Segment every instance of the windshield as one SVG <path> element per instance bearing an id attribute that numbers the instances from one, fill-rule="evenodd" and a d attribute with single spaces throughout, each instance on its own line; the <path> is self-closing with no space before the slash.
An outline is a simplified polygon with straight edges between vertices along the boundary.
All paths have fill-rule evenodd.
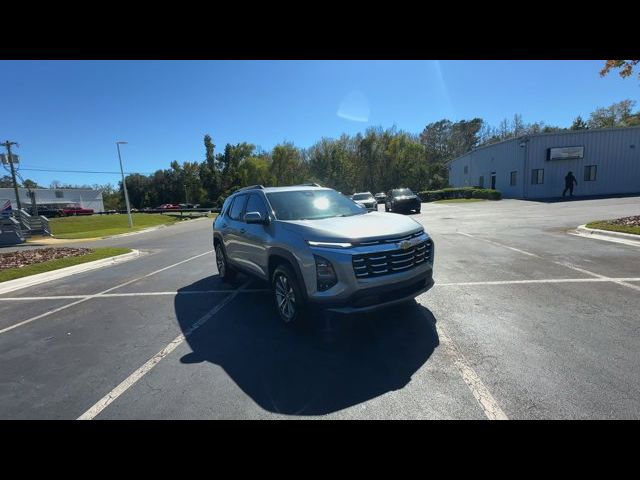
<path id="1" fill-rule="evenodd" d="M 413 195 L 413 193 L 410 189 L 406 188 L 402 188 L 404 189 L 394 189 L 391 193 L 395 196 L 406 196 Z"/>
<path id="2" fill-rule="evenodd" d="M 356 215 L 365 213 L 367 212 L 347 197 L 333 190 L 301 190 L 299 191 L 288 191 L 267 193 L 266 195 L 278 220 L 307 220 Z"/>
<path id="3" fill-rule="evenodd" d="M 364 200 L 373 199 L 373 196 L 369 193 L 362 193 L 360 194 L 354 194 L 352 198 L 354 199 L 352 200 Z"/>

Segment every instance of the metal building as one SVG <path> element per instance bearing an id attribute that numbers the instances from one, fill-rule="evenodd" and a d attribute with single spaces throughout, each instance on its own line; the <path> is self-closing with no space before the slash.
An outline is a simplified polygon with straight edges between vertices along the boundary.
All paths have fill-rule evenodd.
<path id="1" fill-rule="evenodd" d="M 474 186 L 499 189 L 505 198 L 549 198 L 561 196 L 565 185 L 565 176 L 571 171 L 578 182 L 573 193 L 577 196 L 640 193 L 640 127 L 574 130 L 521 137 L 477 148 L 451 161 L 449 167 L 449 184 L 454 187 Z"/>
<path id="2" fill-rule="evenodd" d="M 102 190 L 84 189 L 50 189 L 36 188 L 31 190 L 35 192 L 36 204 L 39 206 L 64 206 L 70 204 L 80 204 L 81 207 L 93 209 L 96 212 L 104 211 Z M 14 188 L 0 188 L 0 200 L 5 199 L 11 200 L 13 210 L 17 209 Z M 28 208 L 32 205 L 27 188 L 17 188 L 23 208 Z"/>

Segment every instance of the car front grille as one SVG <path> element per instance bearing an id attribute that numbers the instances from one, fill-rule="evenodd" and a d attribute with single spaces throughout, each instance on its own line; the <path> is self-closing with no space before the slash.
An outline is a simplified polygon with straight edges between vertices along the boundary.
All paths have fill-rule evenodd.
<path id="1" fill-rule="evenodd" d="M 352 260 L 354 272 L 357 278 L 367 278 L 391 274 L 409 270 L 431 260 L 432 244 L 430 238 L 425 241 L 417 244 L 407 250 L 399 249 L 390 251 L 362 254 L 353 256 Z"/>

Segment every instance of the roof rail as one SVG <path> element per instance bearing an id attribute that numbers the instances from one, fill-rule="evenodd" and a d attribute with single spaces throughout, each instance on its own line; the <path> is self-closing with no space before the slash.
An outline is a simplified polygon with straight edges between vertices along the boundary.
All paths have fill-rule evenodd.
<path id="1" fill-rule="evenodd" d="M 318 187 L 322 187 L 322 185 L 315 183 L 310 182 L 308 183 L 304 183 L 296 185 L 293 186 L 309 186 Z"/>
<path id="2" fill-rule="evenodd" d="M 252 190 L 253 189 L 264 189 L 264 186 L 262 185 L 250 185 L 252 186 L 242 187 L 244 188 L 240 188 L 236 191 Z"/>

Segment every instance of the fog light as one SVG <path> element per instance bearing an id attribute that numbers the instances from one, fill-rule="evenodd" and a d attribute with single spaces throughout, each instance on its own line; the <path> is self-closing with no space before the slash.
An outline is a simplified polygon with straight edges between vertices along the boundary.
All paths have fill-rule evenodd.
<path id="1" fill-rule="evenodd" d="M 337 282 L 337 277 L 334 269 L 330 261 L 320 256 L 314 255 L 316 265 L 317 287 L 319 291 L 324 291 L 334 286 Z"/>

